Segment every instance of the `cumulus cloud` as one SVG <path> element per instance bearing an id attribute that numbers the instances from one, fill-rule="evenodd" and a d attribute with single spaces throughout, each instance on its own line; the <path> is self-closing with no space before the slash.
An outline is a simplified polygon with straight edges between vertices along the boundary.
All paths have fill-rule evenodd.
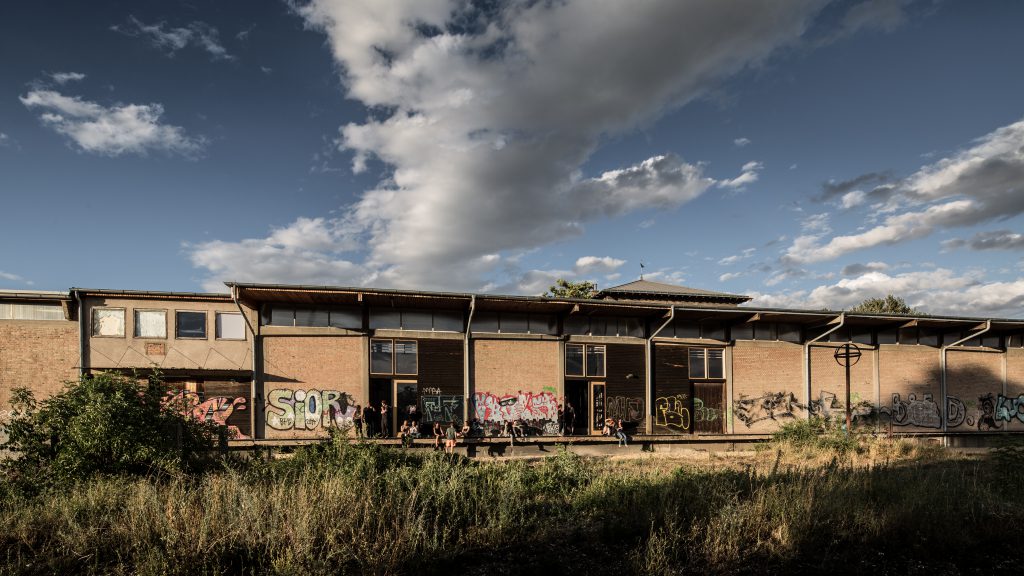
<path id="1" fill-rule="evenodd" d="M 748 248 L 741 251 L 741 253 L 723 258 L 717 262 L 721 265 L 731 265 L 743 260 L 751 257 L 756 252 L 756 248 Z"/>
<path id="2" fill-rule="evenodd" d="M 807 263 L 831 260 L 858 250 L 883 245 L 889 245 L 925 237 L 940 229 L 970 226 L 985 222 L 1007 219 L 1024 212 L 1024 120 L 1000 128 L 975 141 L 974 145 L 955 154 L 923 167 L 888 190 L 891 199 L 879 210 L 879 214 L 887 214 L 881 223 L 859 233 L 837 236 L 824 241 L 823 235 L 806 234 L 796 238 L 784 257 L 788 263 Z"/>
<path id="3" fill-rule="evenodd" d="M 126 24 L 110 26 L 112 30 L 128 36 L 144 38 L 154 47 L 171 56 L 190 45 L 205 51 L 215 60 L 233 60 L 234 56 L 230 55 L 221 43 L 218 30 L 212 26 L 203 22 L 196 21 L 189 24 L 185 27 L 168 27 L 165 22 L 158 22 L 154 24 L 146 24 L 131 14 Z"/>
<path id="4" fill-rule="evenodd" d="M 574 271 L 577 275 L 594 274 L 599 274 L 603 273 L 610 274 L 625 264 L 625 260 L 608 257 L 585 256 L 577 259 L 575 264 Z"/>
<path id="5" fill-rule="evenodd" d="M 739 137 L 741 138 L 734 139 L 733 142 L 736 147 L 744 147 L 748 145 L 752 142 L 749 138 L 743 137 Z"/>
<path id="6" fill-rule="evenodd" d="M 80 81 L 86 78 L 86 74 L 75 72 L 58 72 L 49 74 L 48 75 L 55 83 L 62 85 L 71 82 Z"/>
<path id="7" fill-rule="evenodd" d="M 894 275 L 874 270 L 854 278 L 844 278 L 833 284 L 821 285 L 809 291 L 803 290 L 774 293 L 749 293 L 753 298 L 749 305 L 766 307 L 847 309 L 869 298 L 883 297 L 889 294 L 901 295 L 911 306 L 932 314 L 967 315 L 1020 316 L 1024 310 L 1024 278 L 1006 282 L 985 282 L 981 273 L 959 275 L 948 269 L 937 268 L 933 270 L 910 272 Z"/>
<path id="8" fill-rule="evenodd" d="M 759 178 L 759 173 L 763 168 L 763 163 L 756 161 L 752 161 L 743 165 L 741 174 L 735 178 L 722 180 L 716 183 L 719 187 L 737 190 L 743 189 L 747 185 L 756 182 Z"/>
<path id="9" fill-rule="evenodd" d="M 294 8 L 310 28 L 326 34 L 348 96 L 375 110 L 371 118 L 340 127 L 339 148 L 353 155 L 353 171 L 361 172 L 377 161 L 388 167 L 388 179 L 364 193 L 330 226 L 346 230 L 346 238 L 368 248 L 358 257 L 380 285 L 457 288 L 478 287 L 494 265 L 478 264 L 480 256 L 527 250 L 581 233 L 586 222 L 639 210 L 676 208 L 716 185 L 705 164 L 687 162 L 669 152 L 596 176 L 581 173 L 583 165 L 606 137 L 630 132 L 703 94 L 727 76 L 762 62 L 780 47 L 796 42 L 822 6 L 818 0 L 767 3 L 750 0 L 735 2 L 596 3 L 591 1 L 513 2 L 483 5 L 443 0 L 355 2 L 315 0 Z M 739 188 L 756 180 L 759 163 L 721 185 Z M 220 275 L 212 257 L 202 257 L 210 274 Z"/>
<path id="10" fill-rule="evenodd" d="M 83 151 L 110 156 L 118 156 L 124 154 L 146 154 L 150 151 L 159 151 L 193 157 L 201 152 L 206 143 L 205 138 L 189 136 L 182 127 L 160 123 L 164 108 L 159 104 L 115 104 L 108 107 L 77 97 L 65 95 L 53 90 L 36 89 L 19 98 L 27 108 L 41 110 L 40 119 L 44 125 L 65 136 Z"/>
<path id="11" fill-rule="evenodd" d="M 1024 234 L 1016 233 L 1009 230 L 995 230 L 976 233 L 970 240 L 960 239 L 953 239 L 943 242 L 943 246 L 948 249 L 960 248 L 965 246 L 975 250 L 1020 250 L 1024 249 Z"/>
<path id="12" fill-rule="evenodd" d="M 889 264 L 882 262 L 870 262 L 866 263 L 856 263 L 847 265 L 843 267 L 840 273 L 843 276 L 860 276 L 869 272 L 886 270 L 890 268 Z"/>
<path id="13" fill-rule="evenodd" d="M 744 272 L 732 272 L 730 273 L 725 273 L 719 276 L 719 282 L 725 282 L 744 276 Z"/>

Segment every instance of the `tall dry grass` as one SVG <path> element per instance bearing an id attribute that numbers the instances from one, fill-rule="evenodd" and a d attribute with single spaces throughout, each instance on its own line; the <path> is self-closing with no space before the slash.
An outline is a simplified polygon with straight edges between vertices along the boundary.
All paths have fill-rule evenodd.
<path id="1" fill-rule="evenodd" d="M 1021 557 L 1022 531 L 1015 525 L 1024 507 L 1021 476 L 1012 459 L 974 460 L 930 456 L 909 445 L 868 447 L 889 457 L 870 460 L 870 451 L 847 453 L 819 462 L 826 454 L 779 440 L 755 462 L 730 467 L 648 466 L 643 462 L 587 460 L 563 451 L 539 463 L 521 462 L 479 463 L 440 454 L 410 455 L 397 450 L 336 442 L 299 451 L 292 459 L 236 462 L 201 477 L 94 479 L 65 491 L 26 498 L 9 493 L 0 506 L 0 572 L 12 574 L 94 573 L 151 574 L 416 574 L 566 572 L 599 574 L 768 573 L 780 570 L 815 571 L 863 564 L 881 572 L 914 564 L 999 569 L 999 563 Z"/>

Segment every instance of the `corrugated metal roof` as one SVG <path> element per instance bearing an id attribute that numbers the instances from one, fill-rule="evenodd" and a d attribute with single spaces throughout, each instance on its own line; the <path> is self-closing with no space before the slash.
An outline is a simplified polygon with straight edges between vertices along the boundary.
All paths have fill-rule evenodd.
<path id="1" fill-rule="evenodd" d="M 706 297 L 729 299 L 741 299 L 745 301 L 750 300 L 749 296 L 704 290 L 683 286 L 645 280 L 642 279 L 602 290 L 598 294 L 610 293 L 615 294 L 639 294 Z"/>

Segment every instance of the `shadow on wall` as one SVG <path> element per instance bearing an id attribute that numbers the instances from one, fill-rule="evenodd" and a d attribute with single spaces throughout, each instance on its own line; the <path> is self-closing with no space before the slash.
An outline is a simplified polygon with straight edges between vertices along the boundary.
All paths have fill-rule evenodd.
<path id="1" fill-rule="evenodd" d="M 947 429 L 961 431 L 994 431 L 1007 430 L 1013 422 L 1024 424 L 1024 393 L 1003 395 L 1002 376 L 986 368 L 972 366 L 968 374 L 964 369 L 949 368 L 945 413 Z M 851 398 L 853 423 L 864 426 L 892 426 L 894 431 L 904 428 L 942 430 L 943 412 L 937 392 L 941 381 L 941 370 L 937 367 L 923 380 L 935 384 L 918 384 L 908 380 L 894 387 L 900 391 L 881 397 L 879 407 L 855 394 Z M 781 425 L 787 421 L 812 415 L 833 419 L 845 419 L 845 390 L 820 390 L 818 396 L 806 404 L 800 402 L 794 393 L 766 391 L 763 395 L 755 397 L 740 396 L 734 403 L 733 410 L 738 425 L 742 424 L 749 428 L 760 422 L 773 421 Z M 974 385 L 958 385 L 956 380 L 967 377 Z M 894 388 L 883 381 L 883 388 Z"/>

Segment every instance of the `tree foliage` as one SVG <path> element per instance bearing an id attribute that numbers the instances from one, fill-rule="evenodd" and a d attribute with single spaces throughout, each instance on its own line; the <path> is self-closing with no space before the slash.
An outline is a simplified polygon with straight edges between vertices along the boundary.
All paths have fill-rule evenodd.
<path id="1" fill-rule="evenodd" d="M 883 298 L 869 298 L 860 303 L 849 310 L 850 312 L 863 313 L 902 314 L 908 315 L 921 313 L 917 310 L 909 306 L 903 298 L 890 294 Z"/>
<path id="2" fill-rule="evenodd" d="M 17 388 L 12 391 L 12 414 L 5 428 L 9 438 L 0 447 L 13 453 L 11 458 L 0 461 L 0 472 L 5 479 L 19 486 L 35 489 L 53 486 L 66 486 L 99 474 L 163 474 L 195 468 L 207 458 L 221 430 L 218 425 L 198 421 L 188 415 L 156 373 L 145 379 L 111 373 L 102 373 L 94 376 L 83 376 L 78 382 L 68 382 L 63 392 L 38 403 L 30 389 Z"/>
<path id="3" fill-rule="evenodd" d="M 598 293 L 597 286 L 594 282 L 584 281 L 573 282 L 559 278 L 555 284 L 549 287 L 548 291 L 544 293 L 544 297 L 567 298 L 592 298 Z"/>

